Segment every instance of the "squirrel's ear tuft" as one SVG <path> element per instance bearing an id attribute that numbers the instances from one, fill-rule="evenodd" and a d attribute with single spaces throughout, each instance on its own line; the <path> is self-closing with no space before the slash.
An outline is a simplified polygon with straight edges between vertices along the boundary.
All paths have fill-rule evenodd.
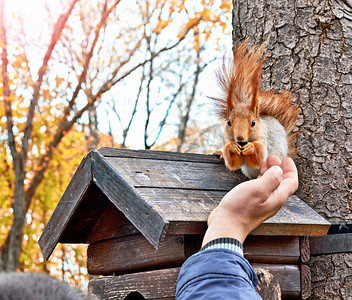
<path id="1" fill-rule="evenodd" d="M 259 105 L 257 93 L 254 93 L 252 97 L 251 105 L 250 108 L 253 113 L 256 117 L 257 118 L 259 118 Z"/>
<path id="2" fill-rule="evenodd" d="M 257 118 L 259 117 L 259 103 L 258 99 L 260 92 L 261 89 L 260 84 L 262 72 L 262 67 L 264 59 L 263 56 L 258 62 L 254 69 L 252 71 L 250 82 L 251 93 L 252 97 L 251 102 L 251 109 Z"/>
<path id="3" fill-rule="evenodd" d="M 227 115 L 229 116 L 231 112 L 235 107 L 234 102 L 234 95 L 235 83 L 233 79 L 232 79 L 230 83 L 229 89 L 226 101 L 227 103 Z"/>

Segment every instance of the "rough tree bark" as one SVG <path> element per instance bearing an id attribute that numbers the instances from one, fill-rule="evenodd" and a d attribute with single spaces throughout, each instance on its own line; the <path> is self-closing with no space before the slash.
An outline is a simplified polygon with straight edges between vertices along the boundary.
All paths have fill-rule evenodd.
<path id="1" fill-rule="evenodd" d="M 352 2 L 348 0 L 327 0 L 323 1 L 311 0 L 256 0 L 250 1 L 238 0 L 233 2 L 233 42 L 247 38 L 254 43 L 267 42 L 267 60 L 263 74 L 263 89 L 288 89 L 296 95 L 302 111 L 299 123 L 298 145 L 298 156 L 296 160 L 299 168 L 300 184 L 298 195 L 312 207 L 332 223 L 344 224 L 352 221 L 351 207 L 352 203 L 352 100 Z M 352 289 L 352 254 L 339 254 L 314 257 L 310 262 L 313 286 L 311 299 L 351 299 Z"/>

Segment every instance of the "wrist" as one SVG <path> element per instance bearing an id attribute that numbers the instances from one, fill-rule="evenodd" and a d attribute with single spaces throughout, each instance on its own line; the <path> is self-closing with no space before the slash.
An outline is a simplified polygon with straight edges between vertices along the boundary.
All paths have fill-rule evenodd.
<path id="1" fill-rule="evenodd" d="M 243 256 L 243 246 L 241 242 L 236 239 L 227 237 L 222 237 L 224 238 L 219 238 L 212 240 L 204 245 L 201 249 L 200 251 L 202 251 L 210 249 L 224 249 L 232 251 L 237 253 Z"/>
<path id="2" fill-rule="evenodd" d="M 232 214 L 227 213 L 227 211 L 222 209 L 223 208 L 218 207 L 212 217 L 209 221 L 208 228 L 204 236 L 202 246 L 211 241 L 219 238 L 228 237 L 236 239 L 243 244 L 247 236 L 250 232 L 248 230 L 248 226 L 243 226 L 245 225 L 241 223 L 239 215 L 237 217 Z"/>

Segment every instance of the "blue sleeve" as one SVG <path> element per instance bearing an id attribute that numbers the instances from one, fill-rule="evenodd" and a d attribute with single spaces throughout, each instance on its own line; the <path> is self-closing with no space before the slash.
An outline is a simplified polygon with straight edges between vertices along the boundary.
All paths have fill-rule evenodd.
<path id="1" fill-rule="evenodd" d="M 249 300 L 262 299 L 255 290 L 257 283 L 257 277 L 253 269 L 247 260 L 241 255 L 230 250 L 222 249 L 209 249 L 197 253 L 192 256 L 183 264 L 178 277 L 176 289 L 176 300 L 227 300 L 231 299 L 242 300 Z"/>

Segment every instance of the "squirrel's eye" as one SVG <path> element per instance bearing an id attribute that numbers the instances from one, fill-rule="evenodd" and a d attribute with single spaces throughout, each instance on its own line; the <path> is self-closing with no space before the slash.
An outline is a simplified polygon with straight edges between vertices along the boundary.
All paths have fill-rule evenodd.
<path id="1" fill-rule="evenodd" d="M 228 126 L 232 127 L 231 126 L 231 121 L 229 119 L 227 122 Z"/>
<path id="2" fill-rule="evenodd" d="M 255 124 L 255 120 L 253 120 L 251 124 L 252 127 L 254 127 L 256 123 Z"/>

